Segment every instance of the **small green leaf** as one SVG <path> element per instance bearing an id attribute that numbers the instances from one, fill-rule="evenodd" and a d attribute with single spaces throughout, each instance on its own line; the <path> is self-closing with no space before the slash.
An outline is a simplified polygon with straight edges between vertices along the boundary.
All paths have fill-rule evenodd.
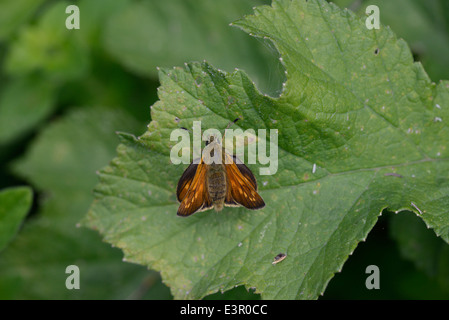
<path id="1" fill-rule="evenodd" d="M 449 78 L 449 73 L 446 67 L 449 63 L 449 39 L 448 35 L 449 13 L 449 2 L 443 0 L 430 2 L 423 0 L 400 0 L 390 1 L 371 0 L 363 2 L 358 11 L 360 15 L 366 17 L 365 9 L 370 5 L 377 5 L 380 10 L 380 19 L 384 25 L 388 25 L 396 32 L 399 37 L 403 37 L 409 44 L 413 52 L 417 55 L 430 77 L 435 81 Z"/>
<path id="2" fill-rule="evenodd" d="M 323 1 L 298 1 L 280 0 L 255 9 L 255 13 L 234 24 L 254 36 L 272 41 L 280 53 L 287 79 L 280 97 L 273 98 L 259 92 L 246 73 L 237 70 L 232 73 L 221 71 L 204 62 L 186 64 L 184 68 L 162 69 L 160 75 L 159 101 L 152 106 L 152 120 L 146 133 L 138 138 L 123 134 L 115 159 L 100 172 L 100 183 L 95 190 L 96 196 L 84 223 L 100 232 L 106 241 L 122 249 L 127 260 L 158 270 L 176 298 L 198 299 L 220 290 L 224 291 L 239 285 L 254 287 L 266 299 L 316 299 L 360 242 L 366 238 L 383 209 L 413 211 L 445 241 L 449 243 L 449 147 L 449 82 L 432 83 L 420 64 L 414 62 L 407 44 L 383 26 L 378 30 L 367 30 L 364 20 Z M 273 176 L 259 176 L 260 165 L 249 165 L 255 174 L 266 205 L 262 210 L 250 211 L 243 208 L 227 208 L 219 213 L 212 211 L 201 212 L 185 219 L 177 217 L 176 184 L 185 167 L 170 163 L 170 134 L 173 129 L 192 126 L 192 121 L 201 120 L 204 128 L 222 129 L 237 117 L 242 120 L 236 124 L 243 129 L 277 129 L 279 133 L 279 171 Z M 280 253 L 288 255 L 280 264 L 272 265 L 273 258 Z"/>
<path id="3" fill-rule="evenodd" d="M 4 40 L 8 38 L 26 21 L 34 14 L 36 10 L 45 0 L 3 0 L 0 4 L 0 40 L 4 41 Z"/>
<path id="4" fill-rule="evenodd" d="M 418 269 L 422 270 L 431 278 L 436 280 L 443 290 L 449 293 L 449 246 L 441 239 L 437 238 L 431 230 L 427 230 L 424 224 L 410 213 L 395 215 L 392 219 L 390 232 L 393 238 L 397 241 L 401 254 L 415 264 Z"/>
<path id="5" fill-rule="evenodd" d="M 53 110 L 55 106 L 54 99 L 54 87 L 48 83 L 32 77 L 26 77 L 13 80 L 3 87 L 0 98 L 0 145 L 4 145 L 13 141 L 31 130 L 47 117 Z"/>
<path id="6" fill-rule="evenodd" d="M 66 7 L 71 3 L 64 1 L 59 1 L 49 5 L 41 18 L 37 24 L 28 26 L 21 29 L 16 39 L 12 42 L 5 59 L 5 69 L 9 75 L 22 76 L 38 72 L 44 75 L 47 80 L 58 84 L 62 81 L 78 79 L 84 75 L 89 67 L 88 50 L 81 38 L 77 36 L 77 33 L 66 28 L 65 21 L 68 16 L 65 12 Z"/>
<path id="7" fill-rule="evenodd" d="M 164 1 L 151 1 L 135 2 L 124 9 L 112 15 L 107 23 L 103 39 L 107 51 L 128 69 L 143 75 L 157 76 L 157 67 L 169 67 L 182 64 L 186 61 L 206 60 L 221 68 L 231 70 L 237 67 L 246 70 L 260 87 L 273 94 L 277 92 L 283 75 L 273 49 L 268 48 L 266 44 L 246 36 L 238 30 L 229 26 L 231 22 L 239 18 L 244 14 L 250 12 L 252 6 L 268 2 L 259 0 L 234 0 L 220 1 L 198 0 L 168 0 Z"/>
<path id="8" fill-rule="evenodd" d="M 116 130 L 138 131 L 143 129 L 135 119 L 123 111 L 103 108 L 86 108 L 75 109 L 52 122 L 35 140 L 23 159 L 14 163 L 13 169 L 19 175 L 30 182 L 41 193 L 39 211 L 24 226 L 18 238 L 3 252 L 0 261 L 0 297 L 4 299 L 119 299 L 148 297 L 152 283 L 157 283 L 158 276 L 141 266 L 133 265 L 122 261 L 123 255 L 121 251 L 102 242 L 97 233 L 77 225 L 93 198 L 91 191 L 96 182 L 95 168 L 105 165 L 112 156 L 117 143 Z M 77 265 L 80 270 L 80 290 L 69 290 L 64 286 L 68 275 L 65 271 L 68 265 Z M 169 297 L 167 290 L 161 287 L 159 292 L 162 297 Z M 6 286 L 11 289 L 3 290 Z"/>
<path id="9" fill-rule="evenodd" d="M 12 187 L 0 191 L 0 251 L 3 250 L 16 234 L 23 220 L 31 207 L 32 199 L 32 190 L 28 187 Z"/>

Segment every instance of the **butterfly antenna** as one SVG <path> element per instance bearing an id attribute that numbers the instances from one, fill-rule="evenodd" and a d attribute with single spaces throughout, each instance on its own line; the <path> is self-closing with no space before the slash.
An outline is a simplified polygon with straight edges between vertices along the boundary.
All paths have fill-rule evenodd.
<path id="1" fill-rule="evenodd" d="M 239 120 L 241 119 L 237 118 L 236 119 L 228 124 L 223 135 L 222 140 L 223 140 L 227 129 L 229 129 L 229 127 L 233 124 L 234 124 Z"/>
<path id="2" fill-rule="evenodd" d="M 227 129 L 233 124 L 234 124 L 239 120 L 241 119 L 237 118 L 236 119 L 228 124 Z"/>

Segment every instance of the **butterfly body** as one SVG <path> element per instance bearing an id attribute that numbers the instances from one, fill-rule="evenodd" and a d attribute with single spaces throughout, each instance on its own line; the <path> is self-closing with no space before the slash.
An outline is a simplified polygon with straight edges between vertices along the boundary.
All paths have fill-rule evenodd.
<path id="1" fill-rule="evenodd" d="M 178 183 L 177 190 L 177 198 L 180 203 L 177 214 L 180 216 L 188 216 L 196 212 L 207 210 L 213 208 L 217 211 L 221 211 L 224 206 L 243 206 L 249 209 L 259 209 L 265 206 L 264 201 L 257 192 L 257 185 L 256 180 L 250 169 L 246 167 L 243 163 L 238 163 L 237 158 L 228 154 L 221 145 L 220 141 L 212 135 L 207 143 L 201 159 L 198 164 L 192 162 L 182 175 Z"/>
<path id="2" fill-rule="evenodd" d="M 225 167 L 221 164 L 211 164 L 207 169 L 207 192 L 209 193 L 209 197 L 216 211 L 219 211 L 223 210 L 226 193 L 227 185 Z"/>

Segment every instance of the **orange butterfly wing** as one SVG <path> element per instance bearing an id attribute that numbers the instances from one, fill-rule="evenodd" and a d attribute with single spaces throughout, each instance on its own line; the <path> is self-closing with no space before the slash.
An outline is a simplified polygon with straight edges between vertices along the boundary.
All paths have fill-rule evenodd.
<path id="1" fill-rule="evenodd" d="M 234 160 L 232 163 L 224 165 L 227 173 L 228 185 L 225 201 L 225 205 L 230 206 L 236 206 L 241 205 L 249 209 L 257 210 L 256 209 L 264 208 L 265 204 L 261 196 L 257 192 L 257 186 L 255 178 L 251 171 L 243 164 L 236 164 Z M 229 161 L 230 156 L 226 155 Z"/>
<path id="2" fill-rule="evenodd" d="M 178 183 L 177 194 L 177 199 L 181 202 L 176 215 L 183 216 L 188 216 L 198 211 L 206 210 L 212 207 L 212 203 L 207 190 L 206 178 L 207 168 L 205 164 L 201 161 L 198 165 L 192 163 L 186 170 Z"/>

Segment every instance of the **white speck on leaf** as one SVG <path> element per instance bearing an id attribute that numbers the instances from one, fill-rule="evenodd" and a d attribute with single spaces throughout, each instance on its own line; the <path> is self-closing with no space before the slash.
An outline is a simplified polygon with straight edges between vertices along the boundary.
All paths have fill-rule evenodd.
<path id="1" fill-rule="evenodd" d="M 415 209 L 417 209 L 420 215 L 422 214 L 422 212 L 416 205 L 416 203 L 415 205 L 412 201 L 411 204 Z"/>

